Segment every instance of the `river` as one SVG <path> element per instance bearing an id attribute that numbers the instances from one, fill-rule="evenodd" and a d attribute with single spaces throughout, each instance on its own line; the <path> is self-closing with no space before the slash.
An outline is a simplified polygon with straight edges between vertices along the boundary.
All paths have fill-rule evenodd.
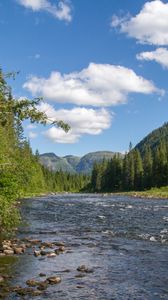
<path id="1" fill-rule="evenodd" d="M 124 196 L 83 194 L 60 194 L 56 195 L 24 200 L 22 206 L 21 210 L 24 222 L 18 232 L 20 238 L 29 237 L 51 242 L 58 241 L 63 241 L 65 244 L 65 252 L 55 257 L 36 257 L 31 253 L 32 249 L 27 253 L 18 257 L 16 261 L 12 264 L 12 275 L 11 284 L 24 286 L 26 280 L 33 278 L 38 279 L 41 272 L 51 276 L 56 275 L 60 276 L 62 280 L 59 284 L 50 286 L 44 293 L 35 299 L 68 300 L 74 299 L 79 300 L 98 300 L 131 300 L 135 299 L 148 300 L 168 299 L 168 200 L 146 199 L 131 198 Z M 92 272 L 83 274 L 83 277 L 78 276 L 80 272 L 76 271 L 81 264 L 91 268 Z M 29 296 L 21 298 L 15 294 L 11 294 L 8 299 L 34 299 Z"/>

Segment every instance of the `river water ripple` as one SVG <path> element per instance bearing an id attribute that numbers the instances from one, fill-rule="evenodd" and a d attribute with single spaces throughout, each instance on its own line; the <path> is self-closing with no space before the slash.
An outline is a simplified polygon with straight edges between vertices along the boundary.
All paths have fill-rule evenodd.
<path id="1" fill-rule="evenodd" d="M 45 241 L 64 241 L 66 246 L 66 250 L 64 254 L 51 258 L 39 258 L 29 254 L 19 257 L 13 267 L 14 278 L 12 284 L 22 284 L 31 278 L 39 279 L 39 273 L 43 272 L 49 275 L 56 275 L 61 276 L 62 280 L 60 284 L 49 287 L 44 294 L 35 299 L 64 300 L 69 300 L 74 299 L 79 300 L 86 299 L 93 300 L 97 299 L 102 300 L 130 300 L 134 299 L 149 300 L 168 299 L 168 200 L 140 199 L 135 199 L 123 196 L 116 196 L 84 194 L 69 194 L 67 195 L 57 195 L 25 200 L 23 202 L 22 213 L 25 224 L 21 228 L 19 234 L 21 238 L 27 236 Z M 77 278 L 77 267 L 84 264 L 95 271 L 81 278 Z M 14 294 L 10 299 L 18 299 Z M 30 296 L 21 299 L 31 299 Z M 71 272 L 64 272 L 67 268 Z"/>

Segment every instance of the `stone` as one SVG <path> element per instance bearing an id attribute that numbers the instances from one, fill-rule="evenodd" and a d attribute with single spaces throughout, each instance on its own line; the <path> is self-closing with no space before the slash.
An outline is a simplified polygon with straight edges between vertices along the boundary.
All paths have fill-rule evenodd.
<path id="1" fill-rule="evenodd" d="M 64 252 L 65 251 L 65 247 L 64 246 L 60 246 L 58 250 L 61 252 Z"/>
<path id="2" fill-rule="evenodd" d="M 11 287 L 11 292 L 16 292 L 21 289 L 21 286 L 13 286 L 15 287 Z"/>
<path id="3" fill-rule="evenodd" d="M 19 247 L 19 248 L 16 247 L 12 250 L 14 250 L 14 254 L 23 254 L 25 250 L 23 248 Z"/>
<path id="4" fill-rule="evenodd" d="M 39 290 L 35 290 L 30 294 L 33 296 L 40 296 L 42 293 L 43 292 Z"/>
<path id="5" fill-rule="evenodd" d="M 44 273 L 40 273 L 39 276 L 41 277 L 45 277 L 47 275 Z"/>
<path id="6" fill-rule="evenodd" d="M 50 258 L 55 257 L 56 257 L 56 253 L 54 252 L 55 253 L 51 253 L 47 254 L 47 257 L 52 257 Z"/>
<path id="7" fill-rule="evenodd" d="M 33 287 L 38 285 L 39 283 L 39 282 L 33 279 L 30 279 L 26 281 L 26 284 L 29 286 Z"/>
<path id="8" fill-rule="evenodd" d="M 53 277 L 48 277 L 47 280 L 48 283 L 51 284 L 57 284 L 61 282 L 61 278 L 57 276 L 51 276 Z"/>
<path id="9" fill-rule="evenodd" d="M 82 273 L 83 274 L 78 274 L 74 277 L 78 278 L 82 278 L 86 276 L 86 275 Z"/>
<path id="10" fill-rule="evenodd" d="M 18 295 L 23 296 L 24 296 L 28 294 L 32 294 L 34 291 L 34 289 L 30 288 L 20 288 L 16 291 Z"/>
<path id="11" fill-rule="evenodd" d="M 84 265 L 82 265 L 78 267 L 77 270 L 77 271 L 82 272 L 89 273 L 93 273 L 94 272 L 93 269 L 87 267 Z"/>
<path id="12" fill-rule="evenodd" d="M 27 245 L 24 243 L 23 243 L 18 246 L 21 248 L 26 249 Z"/>
<path id="13" fill-rule="evenodd" d="M 4 282 L 4 277 L 2 276 L 0 276 L 0 283 L 3 282 Z"/>
<path id="14" fill-rule="evenodd" d="M 53 248 L 53 244 L 50 242 L 43 242 L 42 241 L 41 246 L 43 246 L 47 248 Z"/>
<path id="15" fill-rule="evenodd" d="M 7 255 L 13 255 L 14 253 L 15 252 L 11 249 L 9 250 L 5 249 L 7 250 L 4 250 L 4 254 Z"/>
<path id="16" fill-rule="evenodd" d="M 56 246 L 61 247 L 61 246 L 65 246 L 66 245 L 62 242 L 54 242 L 53 244 Z"/>
<path id="17" fill-rule="evenodd" d="M 38 285 L 37 289 L 43 291 L 41 290 L 46 290 L 48 286 L 48 282 L 46 281 L 42 281 L 44 282 L 40 282 Z"/>
<path id="18" fill-rule="evenodd" d="M 36 256 L 36 257 L 41 255 L 41 251 L 35 250 L 34 251 L 34 256 Z"/>

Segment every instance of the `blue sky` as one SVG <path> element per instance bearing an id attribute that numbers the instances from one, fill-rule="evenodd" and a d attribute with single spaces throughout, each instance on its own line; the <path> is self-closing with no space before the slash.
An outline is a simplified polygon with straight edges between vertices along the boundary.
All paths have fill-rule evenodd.
<path id="1" fill-rule="evenodd" d="M 71 129 L 67 135 L 60 129 L 51 126 L 43 127 L 24 123 L 25 133 L 30 140 L 33 150 L 38 148 L 40 153 L 49 152 L 54 152 L 58 155 L 63 156 L 68 154 L 81 155 L 98 150 L 123 151 L 127 150 L 130 141 L 135 145 L 146 135 L 168 120 L 168 99 L 167 90 L 168 68 L 168 1 L 155 0 L 151 1 L 137 0 L 73 0 L 69 1 L 51 0 L 0 0 L 0 65 L 4 71 L 21 71 L 15 81 L 10 80 L 9 84 L 13 87 L 13 93 L 16 98 L 43 96 L 44 101 L 40 105 L 39 109 L 47 114 L 50 119 L 63 120 L 71 125 Z"/>

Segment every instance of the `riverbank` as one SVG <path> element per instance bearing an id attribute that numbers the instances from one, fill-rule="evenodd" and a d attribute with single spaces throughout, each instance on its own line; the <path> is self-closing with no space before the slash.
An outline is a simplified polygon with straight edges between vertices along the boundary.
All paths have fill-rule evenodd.
<path id="1" fill-rule="evenodd" d="M 158 188 L 153 188 L 149 190 L 143 191 L 136 191 L 124 192 L 118 194 L 123 195 L 139 198 L 146 198 L 151 199 L 149 198 L 162 199 L 168 199 L 168 186 L 164 187 Z"/>

